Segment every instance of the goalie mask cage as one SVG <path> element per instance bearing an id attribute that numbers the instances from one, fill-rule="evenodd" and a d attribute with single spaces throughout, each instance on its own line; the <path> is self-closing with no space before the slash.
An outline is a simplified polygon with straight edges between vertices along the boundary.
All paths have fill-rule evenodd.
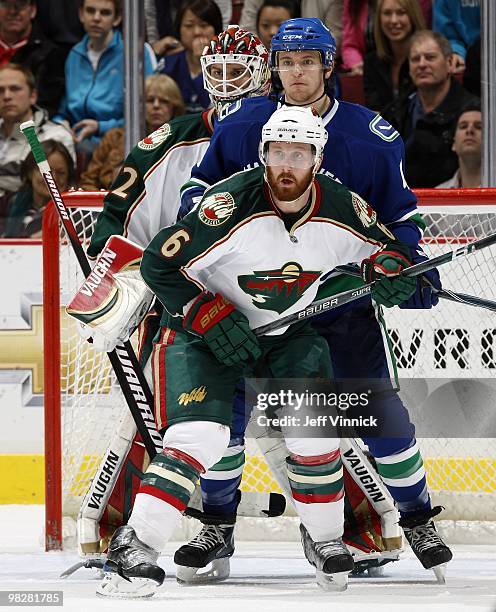
<path id="1" fill-rule="evenodd" d="M 88 343 L 81 341 L 74 324 L 65 314 L 63 307 L 82 283 L 83 278 L 71 248 L 64 236 L 55 207 L 51 203 L 43 218 L 44 320 L 44 407 L 45 413 L 46 549 L 61 549 L 63 544 L 63 517 L 76 518 L 83 497 L 123 412 L 128 410 L 105 354 L 96 353 Z M 428 378 L 438 380 L 440 389 L 454 379 L 477 379 L 476 384 L 493 384 L 490 397 L 493 411 L 496 401 L 496 313 L 440 299 L 439 305 L 431 310 L 385 310 L 385 317 L 394 349 L 400 378 Z M 471 543 L 479 533 L 483 542 L 493 537 L 496 520 L 496 438 L 473 437 L 450 439 L 420 439 L 433 503 L 446 506 L 443 518 L 450 527 L 446 536 L 454 541 L 464 532 Z M 418 190 L 419 208 L 428 224 L 422 244 L 430 257 L 496 231 L 496 190 Z M 492 246 L 440 267 L 443 285 L 451 290 L 496 300 L 496 247 Z M 104 193 L 72 192 L 64 198 L 83 245 L 87 246 L 96 217 L 103 204 Z M 242 485 L 242 490 L 261 491 L 280 491 L 262 456 L 249 442 Z M 461 404 L 453 409 L 464 410 L 470 420 L 470 407 Z M 478 424 L 474 422 L 474 435 L 484 435 Z"/>

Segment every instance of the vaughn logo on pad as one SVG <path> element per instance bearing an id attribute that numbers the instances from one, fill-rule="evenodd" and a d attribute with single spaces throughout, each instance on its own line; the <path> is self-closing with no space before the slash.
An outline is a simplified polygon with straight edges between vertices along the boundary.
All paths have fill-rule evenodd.
<path id="1" fill-rule="evenodd" d="M 86 324 L 101 318 L 112 309 L 119 297 L 118 288 L 113 277 L 117 272 L 121 272 L 139 267 L 143 252 L 141 248 L 121 236 L 112 236 L 107 242 L 103 250 L 99 256 L 92 271 L 66 308 L 67 313 Z"/>

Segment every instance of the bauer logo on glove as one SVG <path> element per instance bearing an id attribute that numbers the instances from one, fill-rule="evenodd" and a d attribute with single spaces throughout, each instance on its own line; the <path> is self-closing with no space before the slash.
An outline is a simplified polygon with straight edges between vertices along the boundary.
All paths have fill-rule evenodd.
<path id="1" fill-rule="evenodd" d="M 153 295 L 140 276 L 139 267 L 143 252 L 142 248 L 121 236 L 112 236 L 107 242 L 90 274 L 66 308 L 67 313 L 84 325 L 84 336 L 93 338 L 94 349 L 107 352 L 112 350 L 119 344 L 127 340 L 148 310 L 153 299 Z"/>

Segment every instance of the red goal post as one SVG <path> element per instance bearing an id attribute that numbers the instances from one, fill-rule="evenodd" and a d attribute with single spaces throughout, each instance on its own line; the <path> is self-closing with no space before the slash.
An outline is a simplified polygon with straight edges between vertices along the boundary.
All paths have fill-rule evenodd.
<path id="1" fill-rule="evenodd" d="M 86 342 L 81 346 L 60 308 L 83 281 L 60 227 L 57 213 L 52 203 L 47 208 L 43 220 L 44 368 L 46 530 L 45 541 L 47 550 L 62 549 L 65 529 L 73 529 L 69 520 L 66 526 L 62 517 L 76 517 L 79 504 L 103 450 L 107 434 L 91 421 L 91 412 L 108 413 L 109 431 L 116 425 L 114 409 L 120 410 L 122 402 L 111 381 L 106 356 L 95 356 Z M 496 440 L 485 441 L 476 446 L 432 443 L 423 446 L 427 469 L 431 476 L 430 483 L 437 500 L 453 506 L 452 520 L 496 521 Z M 455 344 L 441 350 L 436 344 L 435 332 L 453 323 L 458 305 L 444 303 L 432 311 L 401 311 L 396 308 L 387 313 L 386 320 L 400 349 L 408 341 L 410 359 L 400 359 L 404 377 L 427 376 L 432 368 L 425 363 L 432 360 L 432 367 L 440 378 L 494 375 L 493 363 L 488 356 L 485 365 L 468 351 L 457 335 Z M 496 233 L 496 189 L 444 190 L 416 190 L 420 210 L 429 221 L 424 242 L 427 251 L 434 254 L 480 237 L 489 230 Z M 493 247 L 473 256 L 448 264 L 449 289 L 496 299 L 496 251 Z M 63 195 L 84 245 L 88 243 L 96 216 L 103 204 L 104 192 L 75 191 Z M 278 490 L 263 458 L 253 449 L 248 455 L 243 485 L 246 490 Z M 489 313 L 470 308 L 470 327 L 488 329 L 485 318 Z M 473 276 L 473 290 L 456 285 L 470 282 Z M 402 334 L 411 335 L 412 329 L 420 331 L 404 341 Z M 92 446 L 98 434 L 101 438 L 100 445 Z M 459 267 L 461 278 L 454 276 L 455 266 Z M 494 329 L 494 353 L 496 357 L 496 329 Z M 434 340 L 427 336 L 432 327 Z"/>

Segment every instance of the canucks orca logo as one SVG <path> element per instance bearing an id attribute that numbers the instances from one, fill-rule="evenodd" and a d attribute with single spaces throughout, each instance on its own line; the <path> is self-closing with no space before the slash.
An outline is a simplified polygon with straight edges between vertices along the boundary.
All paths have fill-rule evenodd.
<path id="1" fill-rule="evenodd" d="M 238 277 L 238 284 L 243 291 L 252 297 L 253 304 L 261 309 L 272 310 L 280 314 L 295 304 L 305 292 L 321 275 L 321 271 L 303 271 L 302 267 L 296 262 L 287 262 L 280 270 L 256 271 L 251 275 L 242 275 Z"/>

